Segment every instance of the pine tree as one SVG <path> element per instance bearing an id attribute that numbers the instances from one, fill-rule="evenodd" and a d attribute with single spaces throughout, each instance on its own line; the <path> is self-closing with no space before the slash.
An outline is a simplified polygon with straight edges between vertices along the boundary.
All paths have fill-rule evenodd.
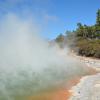
<path id="1" fill-rule="evenodd" d="M 98 9 L 97 14 L 96 25 L 99 26 L 100 26 L 100 9 Z"/>
<path id="2" fill-rule="evenodd" d="M 97 37 L 96 38 L 100 39 L 100 8 L 97 12 L 97 16 L 96 23 L 95 29 L 96 27 L 96 35 Z"/>

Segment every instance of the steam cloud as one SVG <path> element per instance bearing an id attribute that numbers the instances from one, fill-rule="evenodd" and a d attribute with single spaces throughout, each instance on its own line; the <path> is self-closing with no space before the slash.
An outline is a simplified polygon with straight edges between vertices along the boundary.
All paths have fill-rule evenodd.
<path id="1" fill-rule="evenodd" d="M 0 24 L 0 100 L 26 100 L 22 98 L 21 99 L 18 97 L 26 96 L 34 94 L 43 89 L 54 86 L 58 85 L 78 75 L 82 75 L 88 72 L 87 71 L 87 70 L 83 68 L 81 64 L 78 61 L 66 54 L 66 57 L 60 55 L 60 49 L 59 49 L 55 47 L 50 47 L 47 41 L 43 40 L 39 35 L 38 33 L 38 29 L 34 23 L 33 24 L 31 20 L 22 19 L 17 16 L 13 14 L 7 14 L 2 20 Z"/>

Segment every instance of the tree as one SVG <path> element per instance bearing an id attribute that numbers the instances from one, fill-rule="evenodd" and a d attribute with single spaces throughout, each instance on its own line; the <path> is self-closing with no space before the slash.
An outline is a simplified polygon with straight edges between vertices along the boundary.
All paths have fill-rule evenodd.
<path id="1" fill-rule="evenodd" d="M 100 26 L 100 9 L 98 9 L 97 14 L 96 25 L 99 26 Z"/>
<path id="2" fill-rule="evenodd" d="M 77 35 L 78 36 L 83 37 L 84 33 L 83 30 L 84 28 L 82 24 L 81 23 L 77 23 L 78 29 L 76 30 L 77 32 L 76 31 Z"/>
<path id="3" fill-rule="evenodd" d="M 61 34 L 60 35 L 59 34 L 55 40 L 61 49 L 62 47 L 63 49 L 64 43 L 64 36 L 65 35 Z"/>
<path id="4" fill-rule="evenodd" d="M 56 41 L 56 42 L 60 43 L 58 42 L 63 42 L 64 40 L 64 35 L 61 34 L 57 36 Z"/>
<path id="5" fill-rule="evenodd" d="M 86 34 L 87 32 L 86 37 L 88 39 L 95 39 L 96 37 L 95 30 L 95 26 L 87 26 L 86 29 Z"/>
<path id="6" fill-rule="evenodd" d="M 100 39 L 100 10 L 99 8 L 97 12 L 96 25 L 95 24 L 96 31 L 96 38 Z"/>
<path id="7" fill-rule="evenodd" d="M 70 31 L 66 31 L 65 35 L 60 34 L 56 39 L 56 41 L 59 45 L 61 47 L 65 47 L 66 45 L 71 47 L 71 49 L 75 51 L 79 54 L 84 56 L 88 56 L 100 58 L 100 8 L 97 12 L 96 23 L 97 24 L 93 25 L 90 26 L 79 23 L 77 24 L 77 28 L 76 30 L 72 32 Z"/>

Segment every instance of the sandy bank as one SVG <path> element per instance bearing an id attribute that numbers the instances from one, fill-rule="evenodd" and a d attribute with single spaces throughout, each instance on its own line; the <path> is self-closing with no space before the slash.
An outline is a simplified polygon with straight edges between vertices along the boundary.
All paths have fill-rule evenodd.
<path id="1" fill-rule="evenodd" d="M 69 100 L 100 100 L 100 73 L 97 73 L 99 74 L 89 76 L 83 77 L 79 83 L 70 90 L 74 93 L 73 94 L 70 98 Z"/>
<path id="2" fill-rule="evenodd" d="M 69 90 L 72 92 L 72 96 L 67 100 L 100 100 L 100 59 L 87 58 L 87 57 L 76 56 L 79 60 L 80 58 L 81 63 L 82 62 L 87 66 L 96 70 L 97 72 L 97 74 L 93 75 L 86 76 L 82 78 L 81 78 L 80 82 L 75 86 L 71 88 L 73 89 Z"/>

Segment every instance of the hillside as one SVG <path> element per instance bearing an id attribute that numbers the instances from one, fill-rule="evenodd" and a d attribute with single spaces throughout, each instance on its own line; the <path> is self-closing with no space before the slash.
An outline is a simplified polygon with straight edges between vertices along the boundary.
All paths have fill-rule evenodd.
<path id="1" fill-rule="evenodd" d="M 65 31 L 67 32 L 63 35 L 64 34 L 61 34 L 58 36 L 57 37 L 55 40 L 60 47 L 62 48 L 68 46 L 75 52 L 79 55 L 89 57 L 93 57 L 100 58 L 100 8 L 97 12 L 96 22 L 95 24 L 90 26 L 84 25 L 80 23 L 77 24 L 77 29 L 71 32 L 72 31 Z"/>

